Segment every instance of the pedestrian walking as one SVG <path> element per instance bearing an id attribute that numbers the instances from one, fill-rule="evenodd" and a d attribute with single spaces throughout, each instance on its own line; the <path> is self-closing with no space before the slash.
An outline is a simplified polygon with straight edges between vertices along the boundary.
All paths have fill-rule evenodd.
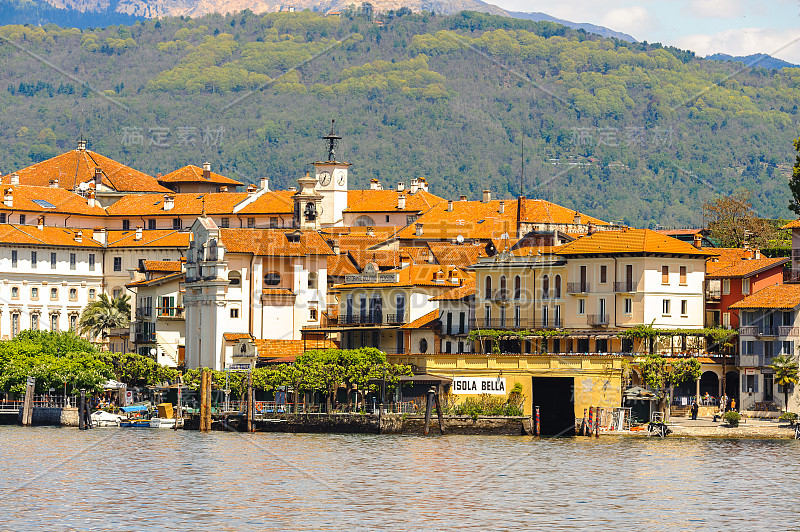
<path id="1" fill-rule="evenodd" d="M 699 407 L 695 399 L 693 402 L 691 406 L 691 410 L 692 420 L 696 420 L 698 415 Z"/>

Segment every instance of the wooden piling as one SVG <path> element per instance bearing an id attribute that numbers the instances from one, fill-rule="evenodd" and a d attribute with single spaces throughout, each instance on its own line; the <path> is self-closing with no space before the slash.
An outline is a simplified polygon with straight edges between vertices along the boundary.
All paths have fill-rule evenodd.
<path id="1" fill-rule="evenodd" d="M 436 407 L 439 424 L 440 430 L 440 434 L 444 436 L 444 427 L 443 412 L 441 407 L 438 394 L 434 394 L 435 407 Z"/>
<path id="2" fill-rule="evenodd" d="M 583 416 L 579 433 L 582 436 L 586 434 L 587 426 L 587 408 L 584 408 Z"/>
<path id="3" fill-rule="evenodd" d="M 208 432 L 211 427 L 211 375 L 209 370 L 203 368 L 201 375 L 200 420 L 200 431 L 204 432 Z"/>
<path id="4" fill-rule="evenodd" d="M 541 432 L 540 421 L 540 408 L 539 406 L 535 406 L 535 435 L 540 436 Z"/>
<path id="5" fill-rule="evenodd" d="M 426 410 L 424 424 L 424 436 L 429 434 L 430 423 L 435 394 L 435 390 L 432 388 L 427 392 L 426 399 Z"/>
<path id="6" fill-rule="evenodd" d="M 254 398 L 252 378 L 252 371 L 248 371 L 247 396 L 247 432 L 253 432 L 254 403 Z"/>
<path id="7" fill-rule="evenodd" d="M 594 417 L 594 407 L 590 406 L 588 410 L 588 415 L 587 430 L 585 434 L 587 436 L 591 436 L 593 431 Z"/>
<path id="8" fill-rule="evenodd" d="M 26 391 L 23 405 L 22 424 L 24 426 L 31 426 L 34 402 L 35 384 L 36 381 L 34 377 L 27 377 Z"/>
<path id="9" fill-rule="evenodd" d="M 86 396 L 85 389 L 80 389 L 79 412 L 78 411 L 79 423 L 79 430 L 86 430 L 85 416 L 86 400 Z"/>

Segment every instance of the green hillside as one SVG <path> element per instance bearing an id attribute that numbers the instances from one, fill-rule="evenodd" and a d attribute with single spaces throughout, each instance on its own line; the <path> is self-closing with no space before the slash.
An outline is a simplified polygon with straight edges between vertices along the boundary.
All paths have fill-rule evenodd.
<path id="1" fill-rule="evenodd" d="M 429 14 L 394 16 L 377 25 L 353 13 L 327 17 L 311 13 L 243 14 L 142 21 L 133 25 L 84 30 L 11 26 L 0 27 L 1 93 L 0 169 L 5 173 L 72 148 L 82 129 L 90 148 L 152 174 L 209 161 L 216 171 L 250 183 L 265 175 L 277 189 L 289 186 L 325 153 L 320 138 L 334 117 L 343 139 L 339 157 L 351 162 L 356 186 L 364 187 L 375 176 L 387 186 L 425 175 L 434 193 L 453 199 L 464 193 L 476 199 L 485 187 L 507 198 L 520 192 L 521 144 L 524 138 L 523 193 L 638 226 L 699 224 L 702 202 L 743 187 L 754 192 L 754 208 L 764 217 L 790 217 L 787 181 L 793 159 L 791 141 L 798 136 L 799 69 L 739 69 L 741 65 L 696 59 L 691 52 L 603 38 L 554 24 L 467 13 L 446 17 Z"/>

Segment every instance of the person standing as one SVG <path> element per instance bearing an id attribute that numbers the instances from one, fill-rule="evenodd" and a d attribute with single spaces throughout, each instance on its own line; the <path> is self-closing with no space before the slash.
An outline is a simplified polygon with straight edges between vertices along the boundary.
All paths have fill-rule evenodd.
<path id="1" fill-rule="evenodd" d="M 699 407 L 696 401 L 697 400 L 693 400 L 691 407 L 691 410 L 692 420 L 696 420 L 698 415 Z"/>

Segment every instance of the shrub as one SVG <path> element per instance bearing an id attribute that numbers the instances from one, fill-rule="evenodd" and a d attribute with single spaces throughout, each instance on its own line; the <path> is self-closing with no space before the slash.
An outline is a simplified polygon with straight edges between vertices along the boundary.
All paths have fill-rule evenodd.
<path id="1" fill-rule="evenodd" d="M 784 412 L 780 415 L 779 420 L 785 421 L 789 421 L 791 423 L 797 422 L 796 421 L 798 417 L 798 414 L 793 412 Z"/>
<path id="2" fill-rule="evenodd" d="M 738 427 L 739 423 L 741 417 L 739 413 L 735 411 L 728 411 L 723 415 L 723 419 L 727 422 L 729 426 L 734 427 Z"/>

